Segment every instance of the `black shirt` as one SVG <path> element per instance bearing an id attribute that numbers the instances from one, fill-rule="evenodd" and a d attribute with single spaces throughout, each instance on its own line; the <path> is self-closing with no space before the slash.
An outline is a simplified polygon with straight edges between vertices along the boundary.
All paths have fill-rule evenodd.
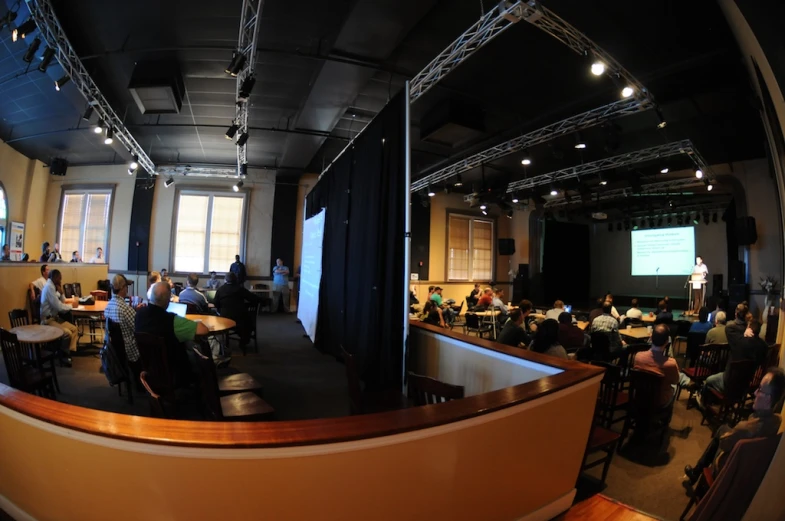
<path id="1" fill-rule="evenodd" d="M 239 261 L 237 261 L 232 264 L 230 268 L 230 272 L 234 273 L 237 277 L 239 283 L 242 284 L 246 281 L 247 278 L 246 269 L 243 263 Z"/>
<path id="2" fill-rule="evenodd" d="M 158 306 L 150 304 L 137 310 L 135 320 L 135 332 L 146 333 L 163 338 L 167 349 L 167 361 L 170 373 L 177 383 L 184 383 L 190 379 L 190 372 L 189 361 L 186 346 L 179 342 L 175 334 L 174 325 L 175 315 Z M 157 380 L 163 376 L 151 375 L 152 379 Z M 142 346 L 140 346 L 140 355 L 144 356 Z"/>
<path id="3" fill-rule="evenodd" d="M 216 292 L 213 303 L 221 316 L 225 316 L 239 322 L 246 322 L 248 315 L 248 303 L 256 302 L 260 299 L 239 283 L 226 283 L 219 288 Z"/>
<path id="4" fill-rule="evenodd" d="M 433 309 L 435 310 L 430 311 L 428 317 L 427 317 L 422 321 L 425 323 L 437 326 L 441 326 L 440 319 L 440 318 L 438 310 Z"/>
<path id="5" fill-rule="evenodd" d="M 531 342 L 531 338 L 524 329 L 513 321 L 509 320 L 502 329 L 497 338 L 497 342 L 514 347 L 518 347 L 522 343 L 527 345 Z"/>

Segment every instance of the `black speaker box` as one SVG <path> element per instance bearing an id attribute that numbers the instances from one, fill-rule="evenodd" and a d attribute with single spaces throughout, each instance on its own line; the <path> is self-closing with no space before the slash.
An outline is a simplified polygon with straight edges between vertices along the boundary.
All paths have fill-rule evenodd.
<path id="1" fill-rule="evenodd" d="M 738 244 L 742 246 L 754 244 L 757 240 L 756 222 L 754 217 L 749 216 L 745 217 L 740 217 L 736 219 L 735 228 Z"/>
<path id="2" fill-rule="evenodd" d="M 511 255 L 515 253 L 515 243 L 514 239 L 510 238 L 499 238 L 498 241 L 498 255 Z"/>
<path id="3" fill-rule="evenodd" d="M 719 297 L 721 292 L 723 288 L 723 274 L 714 274 L 712 282 L 712 296 Z"/>
<path id="4" fill-rule="evenodd" d="M 68 161 L 63 158 L 56 158 L 52 160 L 50 167 L 50 175 L 65 176 L 68 166 Z"/>

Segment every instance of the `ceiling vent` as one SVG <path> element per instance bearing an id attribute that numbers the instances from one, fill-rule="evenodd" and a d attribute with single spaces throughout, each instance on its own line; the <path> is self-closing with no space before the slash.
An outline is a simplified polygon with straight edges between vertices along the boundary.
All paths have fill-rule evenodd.
<path id="1" fill-rule="evenodd" d="M 180 112 L 185 89 L 183 78 L 177 63 L 173 61 L 157 61 L 153 62 L 141 62 L 136 64 L 128 87 L 131 94 L 142 114 L 176 114 Z"/>
<path id="2" fill-rule="evenodd" d="M 425 114 L 421 120 L 421 140 L 450 147 L 459 147 L 483 135 L 485 131 L 483 111 L 478 104 L 448 99 L 440 102 Z"/>

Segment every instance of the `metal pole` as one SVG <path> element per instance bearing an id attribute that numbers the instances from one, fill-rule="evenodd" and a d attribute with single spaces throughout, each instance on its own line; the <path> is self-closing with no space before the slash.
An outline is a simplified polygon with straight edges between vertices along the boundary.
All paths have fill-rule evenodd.
<path id="1" fill-rule="evenodd" d="M 405 216 L 404 239 L 404 282 L 403 286 L 404 298 L 402 361 L 402 369 L 401 382 L 405 382 L 406 366 L 406 356 L 409 334 L 409 285 L 411 265 L 410 257 L 411 245 L 411 195 L 410 191 L 411 183 L 411 139 L 410 88 L 408 80 L 404 88 L 405 99 L 404 135 L 404 147 L 405 151 L 404 162 L 405 173 L 404 178 L 404 212 Z"/>

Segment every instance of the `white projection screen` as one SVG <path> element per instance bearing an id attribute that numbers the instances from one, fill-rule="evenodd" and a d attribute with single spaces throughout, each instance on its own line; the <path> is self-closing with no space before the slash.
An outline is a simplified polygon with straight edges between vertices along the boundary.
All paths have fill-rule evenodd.
<path id="1" fill-rule="evenodd" d="M 636 230 L 631 232 L 631 276 L 674 275 L 690 275 L 695 261 L 695 232 L 693 227 L 687 227 Z"/>
<path id="2" fill-rule="evenodd" d="M 301 261 L 300 289 L 297 315 L 311 341 L 315 343 L 319 302 L 319 297 L 322 268 L 322 255 L 325 214 L 326 210 L 322 209 L 319 213 L 304 221 Z"/>

